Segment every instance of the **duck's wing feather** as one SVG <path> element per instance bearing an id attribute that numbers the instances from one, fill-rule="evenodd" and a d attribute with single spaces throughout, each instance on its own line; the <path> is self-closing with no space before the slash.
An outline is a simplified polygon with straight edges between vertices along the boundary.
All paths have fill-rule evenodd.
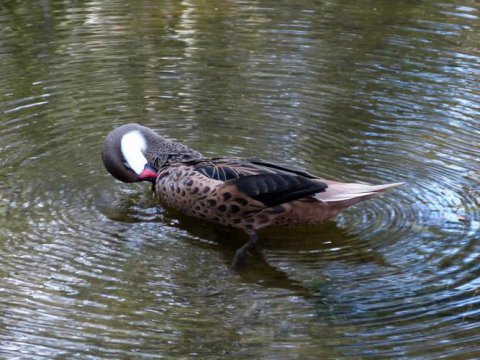
<path id="1" fill-rule="evenodd" d="M 223 181 L 226 188 L 234 187 L 236 191 L 238 191 L 268 206 L 275 206 L 287 202 L 307 197 L 325 190 L 329 185 L 315 178 L 314 176 L 302 171 L 289 169 L 283 166 L 259 160 L 231 159 L 218 158 L 216 159 L 203 159 L 190 164 L 195 170 L 208 177 L 216 180 Z"/>
<path id="2" fill-rule="evenodd" d="M 310 179 L 316 179 L 317 177 L 304 171 L 285 167 L 287 166 L 256 159 L 228 158 L 214 158 L 212 159 L 197 159 L 189 162 L 189 164 L 202 174 L 210 178 L 221 181 L 226 181 L 240 178 L 245 176 L 276 173 L 296 175 Z"/>
<path id="3" fill-rule="evenodd" d="M 258 201 L 270 207 L 310 196 L 317 193 L 323 192 L 328 186 L 323 182 L 306 178 L 302 176 L 280 173 L 267 173 L 263 174 L 246 176 L 236 179 L 227 181 L 225 185 L 230 185 L 235 186 L 237 190 Z"/>
<path id="4" fill-rule="evenodd" d="M 222 161 L 208 160 L 206 161 L 199 161 L 194 165 L 194 169 L 204 175 L 210 178 L 221 181 L 227 181 L 240 178 L 244 176 L 253 175 L 260 172 L 258 168 L 247 163 L 243 163 L 238 161 L 230 160 L 232 161 Z"/>
<path id="5" fill-rule="evenodd" d="M 295 174 L 301 176 L 311 179 L 316 179 L 317 177 L 305 171 L 300 170 L 298 169 L 288 168 L 284 165 L 274 163 L 258 159 L 249 159 L 248 161 L 252 164 L 265 168 L 275 171 L 279 171 L 287 173 Z"/>

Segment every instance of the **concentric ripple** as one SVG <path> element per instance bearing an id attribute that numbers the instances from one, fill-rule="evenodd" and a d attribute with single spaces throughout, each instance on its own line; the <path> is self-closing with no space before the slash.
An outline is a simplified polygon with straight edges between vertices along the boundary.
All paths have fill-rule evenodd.
<path id="1" fill-rule="evenodd" d="M 262 3 L 250 1 L 114 1 L 14 3 L 0 7 L 0 74 L 0 353 L 0 357 L 92 359 L 115 358 L 271 358 L 334 359 L 355 358 L 471 359 L 480 357 L 480 242 L 480 141 L 478 80 L 480 75 L 478 4 L 473 1 L 450 0 L 441 2 L 307 1 Z M 239 273 L 229 269 L 234 251 L 246 240 L 243 233 L 176 215 L 160 206 L 146 184 L 121 184 L 106 173 L 99 159 L 103 138 L 114 126 L 137 121 L 212 156 L 225 155 L 265 158 L 294 166 L 326 178 L 372 183 L 405 182 L 401 187 L 380 198 L 365 202 L 341 214 L 336 221 L 309 228 L 263 230 L 263 251 L 251 256 L 249 268 Z"/>

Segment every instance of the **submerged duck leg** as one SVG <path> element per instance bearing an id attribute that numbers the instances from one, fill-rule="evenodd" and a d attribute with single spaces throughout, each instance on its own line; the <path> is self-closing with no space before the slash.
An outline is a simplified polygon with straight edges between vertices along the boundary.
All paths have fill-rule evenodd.
<path id="1" fill-rule="evenodd" d="M 259 238 L 257 234 L 254 230 L 246 230 L 246 232 L 249 236 L 249 241 L 247 242 L 235 252 L 234 259 L 233 257 L 232 267 L 234 270 L 238 270 L 246 266 L 246 258 L 249 253 L 257 248 L 259 242 Z"/>

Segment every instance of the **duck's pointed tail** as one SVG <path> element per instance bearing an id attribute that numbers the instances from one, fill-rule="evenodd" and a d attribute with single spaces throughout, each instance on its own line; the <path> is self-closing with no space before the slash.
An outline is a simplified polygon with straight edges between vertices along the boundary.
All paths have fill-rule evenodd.
<path id="1" fill-rule="evenodd" d="M 328 187 L 325 192 L 317 193 L 315 196 L 317 199 L 325 203 L 343 208 L 351 206 L 361 201 L 377 196 L 381 195 L 389 189 L 405 184 L 400 182 L 380 185 L 373 185 L 354 183 L 342 183 L 333 181 L 323 180 L 321 181 L 327 183 Z"/>

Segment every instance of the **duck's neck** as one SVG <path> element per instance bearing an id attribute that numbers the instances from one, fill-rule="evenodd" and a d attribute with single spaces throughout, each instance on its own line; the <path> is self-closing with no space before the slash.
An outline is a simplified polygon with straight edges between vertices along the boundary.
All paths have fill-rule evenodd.
<path id="1" fill-rule="evenodd" d="M 154 165 L 157 169 L 161 169 L 162 167 L 171 165 L 176 163 L 189 161 L 203 158 L 203 155 L 199 152 L 192 149 L 180 143 L 173 141 L 164 139 L 160 147 L 154 147 L 147 152 L 146 156 L 148 162 Z"/>

